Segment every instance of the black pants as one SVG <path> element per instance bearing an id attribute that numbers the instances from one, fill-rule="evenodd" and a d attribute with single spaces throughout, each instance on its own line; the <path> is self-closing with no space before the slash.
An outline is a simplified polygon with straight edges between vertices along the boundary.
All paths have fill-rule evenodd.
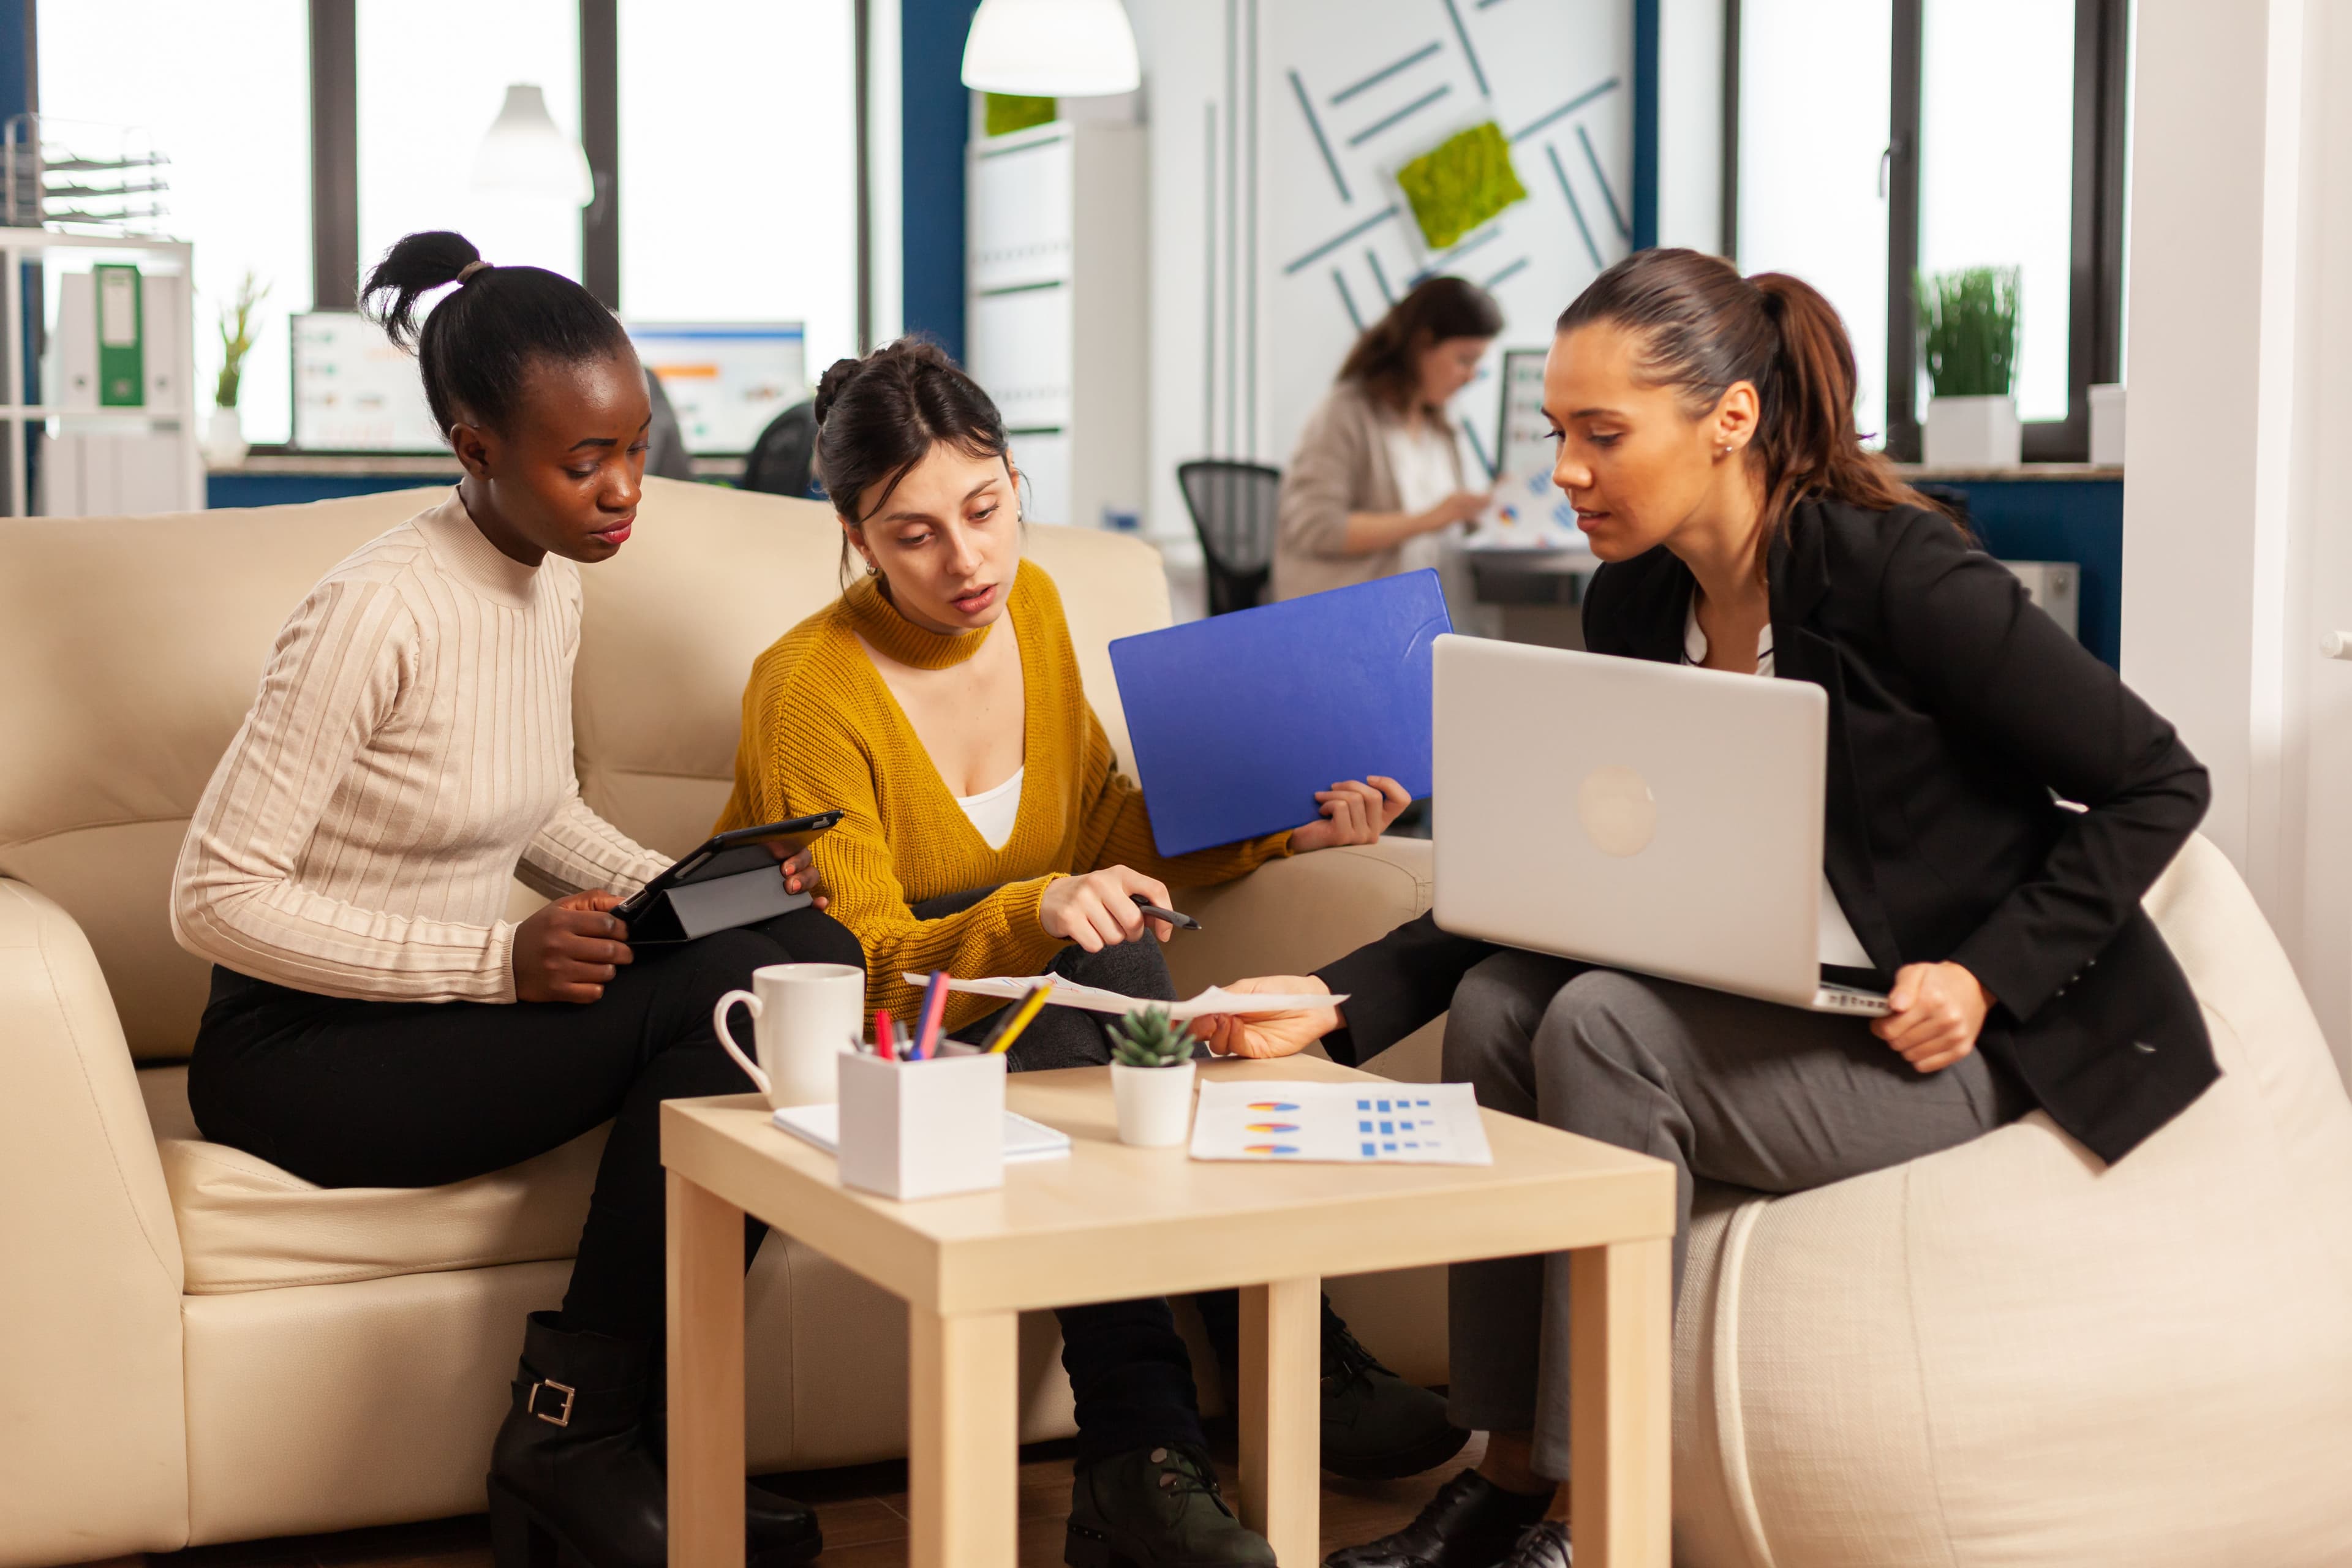
<path id="1" fill-rule="evenodd" d="M 563 1309 L 564 1327 L 659 1343 L 665 1319 L 665 1177 L 659 1160 L 658 1104 L 663 1100 L 749 1091 L 752 1087 L 711 1032 L 716 999 L 763 964 L 790 961 L 865 965 L 857 942 L 827 914 L 809 909 L 677 946 L 640 946 L 595 1004 L 394 1003 L 333 998 L 296 991 L 217 968 L 190 1065 L 188 1095 L 205 1137 L 255 1153 L 320 1186 L 430 1186 L 508 1168 L 612 1121 Z M 747 1262 L 765 1227 L 747 1226 Z"/>
<path id="2" fill-rule="evenodd" d="M 1189 1356 L 1165 1298 L 1056 1309 L 1064 1340 L 1063 1361 L 1073 1389 L 1078 1429 L 1076 1462 L 1081 1466 L 1131 1448 L 1164 1444 L 1205 1446 Z M 1076 982 L 1144 998 L 1172 1001 L 1175 988 L 1158 941 L 1148 938 L 1091 953 L 1073 945 L 1057 953 L 1047 968 Z M 1102 1065 L 1109 1061 L 1108 1040 L 1099 1016 L 1073 1008 L 1048 1006 L 1031 1024 L 1007 1053 L 1013 1071 Z M 912 907 L 919 919 L 939 919 L 977 903 L 990 889 L 930 900 Z M 994 1012 L 956 1031 L 959 1037 L 976 1042 L 999 1016 Z"/>

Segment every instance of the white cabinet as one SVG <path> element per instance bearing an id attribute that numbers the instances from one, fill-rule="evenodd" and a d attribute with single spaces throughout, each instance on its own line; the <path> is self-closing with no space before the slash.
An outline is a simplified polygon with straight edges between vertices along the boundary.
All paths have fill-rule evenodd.
<path id="1" fill-rule="evenodd" d="M 1035 521 L 1099 527 L 1111 513 L 1141 514 L 1145 495 L 1147 365 L 1146 147 L 1143 130 L 1131 124 L 1061 122 L 974 142 L 968 155 L 966 364 L 1003 413 L 1028 492 L 1027 515 Z"/>

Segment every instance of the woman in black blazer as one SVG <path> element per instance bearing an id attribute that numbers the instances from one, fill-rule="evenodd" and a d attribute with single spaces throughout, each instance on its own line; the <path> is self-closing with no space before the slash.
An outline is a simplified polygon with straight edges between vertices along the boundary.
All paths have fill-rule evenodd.
<path id="1" fill-rule="evenodd" d="M 1727 263 L 1685 250 L 1648 250 L 1611 268 L 1562 315 L 1545 374 L 1545 413 L 1561 444 L 1553 479 L 1575 503 L 1601 566 L 1583 605 L 1591 650 L 1814 682 L 1829 694 L 1823 950 L 1891 980 L 1891 1015 L 1874 1022 L 1794 1009 L 1450 936 L 1425 916 L 1308 977 L 1267 977 L 1239 987 L 1346 994 L 1338 1007 L 1217 1022 L 1213 1046 L 1253 1057 L 1286 1055 L 1319 1037 L 1337 1060 L 1364 1061 L 1447 1009 L 1445 1078 L 1475 1084 L 1480 1102 L 1670 1160 L 1680 1172 L 1676 1276 L 1696 1176 L 1783 1194 L 1822 1185 L 1952 1147 L 2037 1107 L 2103 1161 L 2117 1161 L 2203 1092 L 2219 1072 L 2188 982 L 2138 901 L 2202 817 L 2207 775 L 2167 723 L 2029 602 L 2021 585 L 1859 443 L 1853 353 L 1832 307 L 1807 284 L 1779 274 L 1742 279 Z M 1451 1290 L 1454 1421 L 1491 1433 L 1482 1468 L 1455 1478 L 1405 1531 L 1334 1555 L 1336 1568 L 1545 1567 L 1567 1563 L 1566 1266 L 1558 1258 L 1500 1260 L 1455 1268 Z"/>

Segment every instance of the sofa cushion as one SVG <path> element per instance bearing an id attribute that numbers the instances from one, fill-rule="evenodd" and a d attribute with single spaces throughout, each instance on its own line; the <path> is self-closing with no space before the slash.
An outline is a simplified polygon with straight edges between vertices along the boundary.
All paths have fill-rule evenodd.
<path id="1" fill-rule="evenodd" d="M 423 1189 L 318 1187 L 250 1153 L 202 1139 L 187 1106 L 184 1067 L 149 1068 L 140 1075 L 185 1258 L 185 1292 L 214 1294 L 342 1282 L 573 1256 L 607 1130 L 603 1126 L 521 1164 L 467 1181 Z"/>

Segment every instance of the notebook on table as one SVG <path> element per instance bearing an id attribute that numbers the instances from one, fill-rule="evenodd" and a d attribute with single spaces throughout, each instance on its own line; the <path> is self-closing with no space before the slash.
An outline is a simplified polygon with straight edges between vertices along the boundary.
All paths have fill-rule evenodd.
<path id="1" fill-rule="evenodd" d="M 1432 793 L 1432 643 L 1452 629 L 1436 571 L 1423 570 L 1113 640 L 1109 650 L 1158 850 L 1171 857 L 1298 826 L 1318 817 L 1317 792 L 1377 773 L 1393 777 L 1416 799 Z"/>
<path id="2" fill-rule="evenodd" d="M 1013 1111 L 1003 1111 L 1003 1158 L 1008 1164 L 1066 1157 L 1073 1148 L 1070 1135 Z M 779 1109 L 772 1114 L 776 1126 L 828 1153 L 838 1154 L 839 1108 L 836 1102 Z"/>

